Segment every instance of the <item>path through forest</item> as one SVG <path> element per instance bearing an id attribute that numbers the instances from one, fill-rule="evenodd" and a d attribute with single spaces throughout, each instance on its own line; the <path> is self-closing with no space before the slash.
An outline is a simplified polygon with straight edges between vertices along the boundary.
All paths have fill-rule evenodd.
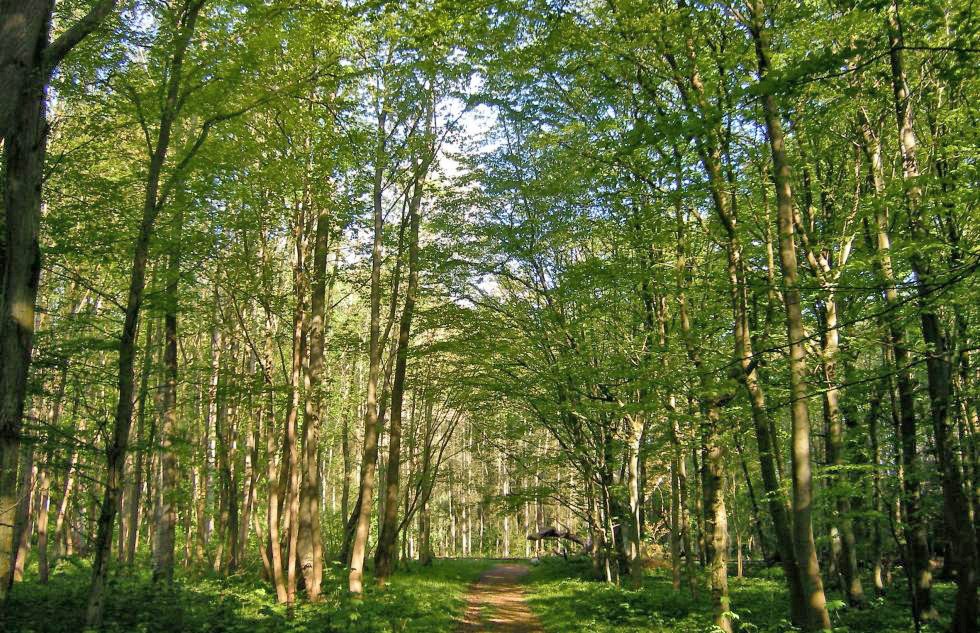
<path id="1" fill-rule="evenodd" d="M 542 633 L 543 631 L 539 621 L 526 604 L 523 591 L 519 585 L 519 580 L 530 570 L 525 564 L 505 563 L 497 565 L 485 572 L 475 584 L 471 587 L 467 597 L 467 607 L 463 622 L 459 629 L 459 633 L 480 633 L 484 632 L 505 633 Z"/>

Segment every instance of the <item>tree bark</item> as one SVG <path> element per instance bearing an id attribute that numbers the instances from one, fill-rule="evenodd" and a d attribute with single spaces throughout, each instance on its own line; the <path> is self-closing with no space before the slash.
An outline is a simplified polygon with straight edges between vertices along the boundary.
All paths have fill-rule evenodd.
<path id="1" fill-rule="evenodd" d="M 805 328 L 803 320 L 794 230 L 794 213 L 791 186 L 791 170 L 785 150 L 785 142 L 775 97 L 766 86 L 762 92 L 762 106 L 773 163 L 773 175 L 776 197 L 780 261 L 785 287 L 784 294 L 789 352 L 792 435 L 793 535 L 807 607 L 806 630 L 817 631 L 831 628 L 815 545 L 812 523 L 812 506 L 813 502 L 810 427 L 806 378 Z M 770 72 L 770 48 L 764 0 L 753 0 L 751 7 L 752 19 L 751 30 L 755 46 L 760 86 L 765 86 Z"/>
<path id="2" fill-rule="evenodd" d="M 9 115 L 10 129 L 4 136 L 3 202 L 5 231 L 2 289 L 0 300 L 0 601 L 4 598 L 14 576 L 16 510 L 19 498 L 26 493 L 18 487 L 18 462 L 21 449 L 21 430 L 26 396 L 28 371 L 31 361 L 35 317 L 34 313 L 41 267 L 39 240 L 42 177 L 47 131 L 44 97 L 45 80 L 25 75 L 19 90 L 4 87 L 2 101 L 7 101 L 8 96 L 16 100 L 15 111 Z M 9 44 L 25 47 L 22 55 L 14 63 L 36 68 L 48 38 L 50 11 L 47 2 L 35 1 L 24 7 L 47 12 L 43 15 L 28 15 L 22 40 Z M 9 14 L 5 5 L 0 15 L 4 37 L 0 38 L 0 47 L 7 47 L 6 36 L 18 16 Z"/>
<path id="3" fill-rule="evenodd" d="M 381 356 L 380 335 L 381 269 L 383 229 L 383 160 L 386 114 L 383 108 L 378 115 L 378 139 L 377 155 L 375 159 L 373 195 L 374 215 L 374 233 L 372 251 L 370 302 L 369 367 L 366 404 L 364 419 L 364 434 L 360 475 L 360 488 L 356 510 L 357 518 L 352 545 L 348 586 L 350 593 L 360 595 L 363 589 L 363 568 L 369 533 L 377 464 L 379 425 L 377 390 L 380 372 Z"/>
<path id="4" fill-rule="evenodd" d="M 34 519 L 33 506 L 36 493 L 37 469 L 34 458 L 34 448 L 30 445 L 24 445 L 22 448 L 24 455 L 19 486 L 22 494 L 17 505 L 16 516 L 15 547 L 12 578 L 13 582 L 22 582 L 26 563 L 34 528 Z"/>
<path id="5" fill-rule="evenodd" d="M 215 430 L 218 412 L 218 387 L 220 380 L 220 367 L 222 352 L 222 336 L 220 318 L 220 304 L 219 281 L 221 273 L 220 267 L 216 267 L 214 273 L 215 277 L 212 298 L 212 319 L 210 337 L 210 373 L 207 385 L 207 400 L 203 425 L 203 443 L 204 457 L 202 465 L 201 489 L 197 503 L 197 526 L 195 554 L 199 562 L 204 561 L 210 535 L 212 519 L 206 515 L 214 497 L 214 473 L 216 469 L 217 440 Z"/>
<path id="6" fill-rule="evenodd" d="M 672 578 L 672 585 L 675 592 L 680 591 L 682 578 L 681 555 L 681 547 L 682 543 L 680 529 L 681 523 L 680 518 L 681 514 L 679 480 L 679 452 L 676 437 L 676 431 L 672 428 L 671 439 L 672 446 L 670 472 L 670 547 Z M 675 423 L 671 421 L 672 427 Z"/>
<path id="7" fill-rule="evenodd" d="M 123 329 L 120 339 L 118 362 L 118 398 L 112 435 L 106 453 L 106 484 L 98 523 L 91 583 L 85 625 L 96 628 L 101 625 L 104 609 L 104 597 L 113 531 L 133 412 L 135 342 L 144 295 L 146 270 L 150 240 L 161 205 L 159 190 L 161 175 L 167 155 L 173 126 L 178 114 L 183 62 L 192 37 L 196 20 L 205 0 L 197 0 L 187 6 L 180 19 L 176 47 L 172 58 L 165 102 L 156 141 L 149 165 L 141 224 L 135 245 Z"/>
<path id="8" fill-rule="evenodd" d="M 125 561 L 127 565 L 134 565 L 140 524 L 140 512 L 144 479 L 144 459 L 145 451 L 138 451 L 135 456 L 133 472 L 134 479 L 131 488 L 129 507 L 129 522 L 130 528 L 127 534 Z M 140 381 L 140 389 L 137 401 L 137 437 L 139 441 L 145 441 L 146 402 L 149 388 L 148 382 L 152 363 L 153 329 L 153 321 L 150 319 L 145 330 L 145 339 Z"/>
<path id="9" fill-rule="evenodd" d="M 285 580 L 280 539 L 280 509 L 278 480 L 280 464 L 277 464 L 277 450 L 274 405 L 274 388 L 271 378 L 271 366 L 273 359 L 273 330 L 270 322 L 268 330 L 265 354 L 266 370 L 266 416 L 267 504 L 268 548 L 270 552 L 270 564 L 272 571 L 272 579 L 279 604 L 286 603 L 288 598 Z"/>
<path id="10" fill-rule="evenodd" d="M 322 580 L 322 560 L 317 554 L 316 542 L 320 531 L 319 482 L 319 449 L 320 415 L 322 404 L 322 391 L 320 383 L 323 364 L 326 329 L 327 275 L 327 263 L 329 247 L 329 218 L 325 211 L 320 211 L 317 217 L 314 244 L 310 308 L 309 345 L 309 361 L 306 374 L 307 396 L 303 422 L 304 454 L 299 522 L 299 561 L 303 575 L 307 597 L 312 601 L 319 600 Z"/>
<path id="11" fill-rule="evenodd" d="M 293 323 L 293 349 L 290 373 L 290 392 L 285 421 L 285 446 L 286 466 L 285 476 L 289 487 L 285 490 L 287 529 L 287 559 L 286 574 L 287 604 L 294 604 L 297 589 L 300 493 L 301 478 L 298 421 L 303 375 L 303 361 L 306 350 L 305 321 L 306 282 L 305 263 L 306 247 L 305 224 L 305 206 L 301 202 L 297 208 L 295 239 L 294 279 L 296 302 Z"/>
<path id="12" fill-rule="evenodd" d="M 702 480 L 703 484 L 706 555 L 714 615 L 714 625 L 720 630 L 729 633 L 733 630 L 730 615 L 727 569 L 727 554 L 729 542 L 727 512 L 724 495 L 726 477 L 724 468 L 725 454 L 719 431 L 720 415 L 720 404 L 715 402 L 707 402 L 702 423 Z"/>
<path id="13" fill-rule="evenodd" d="M 921 331 L 927 347 L 926 358 L 928 389 L 938 465 L 941 475 L 945 524 L 949 534 L 956 571 L 957 592 L 952 627 L 954 633 L 966 633 L 975 630 L 978 618 L 977 592 L 978 585 L 978 556 L 977 537 L 970 518 L 970 503 L 964 491 L 958 453 L 954 447 L 950 423 L 952 367 L 949 346 L 943 326 L 929 296 L 934 286 L 933 263 L 924 246 L 929 236 L 920 206 L 921 190 L 917 180 L 920 174 L 917 157 L 917 140 L 913 125 L 913 109 L 904 66 L 904 42 L 898 0 L 893 0 L 889 11 L 888 26 L 892 83 L 897 126 L 903 166 L 904 196 L 911 237 L 918 242 L 909 257 L 915 275 Z"/>
<path id="14" fill-rule="evenodd" d="M 162 475 L 159 492 L 160 508 L 155 535 L 153 577 L 154 582 L 169 583 L 173 581 L 177 514 L 176 509 L 179 478 L 176 455 L 173 448 L 177 425 L 178 336 L 177 327 L 181 249 L 181 234 L 183 227 L 183 207 L 178 207 L 175 217 L 171 245 L 172 251 L 169 259 L 165 292 L 164 337 L 164 381 L 162 399 L 163 408 L 159 442 Z"/>
<path id="15" fill-rule="evenodd" d="M 55 68 L 72 48 L 98 26 L 115 5 L 115 0 L 101 0 L 54 42 L 48 43 L 54 3 L 49 0 L 28 0 L 0 2 L 0 106 L 0 136 L 4 149 L 3 189 L 4 229 L 4 254 L 0 276 L 0 432 L 0 603 L 4 600 L 12 578 L 15 509 L 18 497 L 17 477 L 21 429 L 34 334 L 34 315 L 41 265 L 39 234 L 42 183 L 48 131 L 45 102 L 45 89 Z"/>
<path id="16" fill-rule="evenodd" d="M 38 493 L 39 497 L 36 522 L 38 538 L 38 566 L 39 582 L 43 584 L 47 583 L 49 575 L 48 549 L 50 493 L 50 486 L 49 465 L 45 464 L 39 473 Z"/>
<path id="17" fill-rule="evenodd" d="M 389 425 L 389 447 L 386 476 L 384 509 L 375 558 L 376 577 L 379 584 L 385 584 L 393 571 L 398 530 L 398 520 L 403 406 L 409 343 L 419 277 L 418 265 L 420 217 L 424 181 L 430 160 L 428 156 L 424 163 L 417 168 L 411 200 L 409 204 L 409 243 L 408 280 L 403 310 L 399 324 L 395 366 L 392 389 L 391 413 Z"/>
<path id="18" fill-rule="evenodd" d="M 823 321 L 822 348 L 822 367 L 825 384 L 823 396 L 823 405 L 827 422 L 827 463 L 833 470 L 833 478 L 840 486 L 844 481 L 844 429 L 843 414 L 840 404 L 840 391 L 837 385 L 837 359 L 840 347 L 836 296 L 831 292 L 818 310 Z M 835 500 L 836 510 L 835 524 L 839 531 L 841 555 L 838 562 L 844 583 L 843 589 L 850 605 L 855 606 L 864 603 L 864 594 L 858 568 L 856 539 L 850 514 L 851 510 L 849 495 L 846 491 L 837 491 Z"/>
<path id="19" fill-rule="evenodd" d="M 912 585 L 912 608 L 915 620 L 932 619 L 936 615 L 931 603 L 932 574 L 929 568 L 929 552 L 927 526 L 921 507 L 919 461 L 917 447 L 917 423 L 914 402 L 914 385 L 910 368 L 910 353 L 906 340 L 906 333 L 899 319 L 885 317 L 882 324 L 887 334 L 887 344 L 891 353 L 892 369 L 898 394 L 897 403 L 898 423 L 897 432 L 900 445 L 902 494 L 900 500 L 905 517 L 903 524 L 906 544 L 903 549 L 906 569 Z M 875 265 L 886 306 L 890 310 L 896 310 L 900 305 L 891 256 L 891 242 L 888 213 L 879 203 L 875 206 L 874 217 L 876 258 Z M 886 188 L 880 142 L 875 135 L 866 112 L 862 109 L 860 113 L 864 152 L 870 164 L 872 181 L 876 196 L 879 200 L 884 197 Z"/>

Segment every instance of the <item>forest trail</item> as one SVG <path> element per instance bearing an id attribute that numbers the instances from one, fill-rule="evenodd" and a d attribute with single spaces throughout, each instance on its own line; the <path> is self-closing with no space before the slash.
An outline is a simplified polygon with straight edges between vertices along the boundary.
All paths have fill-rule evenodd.
<path id="1" fill-rule="evenodd" d="M 544 633 L 537 618 L 531 611 L 525 601 L 523 591 L 519 585 L 519 579 L 528 573 L 529 569 L 525 564 L 506 563 L 497 565 L 485 572 L 475 584 L 471 587 L 467 596 L 467 607 L 463 622 L 458 629 L 459 633 Z"/>

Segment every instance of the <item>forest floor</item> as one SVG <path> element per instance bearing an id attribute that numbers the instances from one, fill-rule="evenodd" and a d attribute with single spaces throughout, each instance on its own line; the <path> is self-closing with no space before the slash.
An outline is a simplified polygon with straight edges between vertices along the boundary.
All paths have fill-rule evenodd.
<path id="1" fill-rule="evenodd" d="M 471 587 L 467 596 L 467 607 L 462 625 L 457 633 L 543 633 L 540 623 L 527 604 L 524 591 L 518 583 L 530 570 L 527 565 L 514 563 L 503 563 L 495 566 L 483 573 L 479 580 Z"/>
<path id="2" fill-rule="evenodd" d="M 147 560 L 132 569 L 117 567 L 110 577 L 104 633 L 705 633 L 712 630 L 710 598 L 702 588 L 695 597 L 687 590 L 673 591 L 669 570 L 651 570 L 640 588 L 616 587 L 594 579 L 590 561 L 555 557 L 531 566 L 514 560 L 440 559 L 428 567 L 413 563 L 402 567 L 382 589 L 368 578 L 363 599 L 352 599 L 346 592 L 346 572 L 340 565 L 332 565 L 325 576 L 323 601 L 313 604 L 302 602 L 291 610 L 276 603 L 274 593 L 254 562 L 231 576 L 221 577 L 208 570 L 180 569 L 173 586 L 165 589 L 151 582 Z M 0 633 L 81 633 L 90 574 L 88 560 L 72 558 L 60 561 L 47 585 L 39 584 L 33 561 L 24 581 L 16 584 L 0 613 Z M 793 631 L 786 621 L 787 591 L 779 568 L 761 570 L 752 577 L 730 579 L 732 606 L 742 632 L 785 633 Z M 899 570 L 883 598 L 871 598 L 864 608 L 848 608 L 833 590 L 828 593 L 835 633 L 908 633 L 914 630 L 901 574 Z M 923 633 L 941 632 L 952 609 L 953 585 L 944 581 L 935 585 L 933 598 L 942 620 L 923 629 Z"/>
<path id="3" fill-rule="evenodd" d="M 542 558 L 523 581 L 528 604 L 547 633 L 708 633 L 713 630 L 710 596 L 704 588 L 707 580 L 702 576 L 698 581 L 700 588 L 695 596 L 687 589 L 674 591 L 669 568 L 653 570 L 646 575 L 641 587 L 613 586 L 594 579 L 590 560 L 583 559 Z M 775 567 L 759 570 L 750 577 L 729 576 L 731 607 L 738 631 L 749 633 L 790 633 L 795 630 L 788 621 L 788 594 L 781 569 Z M 883 597 L 868 596 L 866 604 L 859 608 L 848 607 L 835 588 L 829 586 L 827 596 L 835 633 L 911 633 L 915 632 L 901 569 L 896 569 L 892 583 Z M 938 633 L 947 629 L 952 608 L 954 586 L 948 582 L 937 582 L 933 589 L 934 603 L 942 618 L 921 628 L 922 633 Z M 870 594 L 870 581 L 864 585 Z"/>
<path id="4" fill-rule="evenodd" d="M 232 576 L 218 576 L 208 569 L 179 568 L 173 586 L 166 588 L 152 584 L 149 561 L 144 559 L 133 568 L 116 567 L 111 571 L 107 594 L 105 624 L 99 633 L 455 633 L 467 607 L 467 592 L 496 561 L 480 559 L 438 559 L 430 567 L 414 563 L 400 567 L 385 588 L 378 587 L 368 572 L 363 599 L 354 599 L 347 593 L 347 570 L 334 563 L 325 570 L 322 601 L 313 604 L 301 600 L 292 610 L 277 603 L 271 585 L 260 577 L 261 566 L 252 560 Z M 73 557 L 60 561 L 47 584 L 38 582 L 35 561 L 31 561 L 24 581 L 15 584 L 5 605 L 0 606 L 0 633 L 86 633 L 84 618 L 91 568 L 88 560 Z"/>

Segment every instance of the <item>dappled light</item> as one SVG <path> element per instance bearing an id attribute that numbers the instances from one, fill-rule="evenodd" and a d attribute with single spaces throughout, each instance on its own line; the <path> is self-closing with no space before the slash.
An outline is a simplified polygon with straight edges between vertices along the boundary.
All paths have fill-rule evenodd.
<path id="1" fill-rule="evenodd" d="M 980 72 L 976 5 L 966 0 L 835 2 L 636 0 L 1 0 L 0 22 L 0 633 L 756 633 L 977 633 L 980 561 L 980 176 Z"/>

